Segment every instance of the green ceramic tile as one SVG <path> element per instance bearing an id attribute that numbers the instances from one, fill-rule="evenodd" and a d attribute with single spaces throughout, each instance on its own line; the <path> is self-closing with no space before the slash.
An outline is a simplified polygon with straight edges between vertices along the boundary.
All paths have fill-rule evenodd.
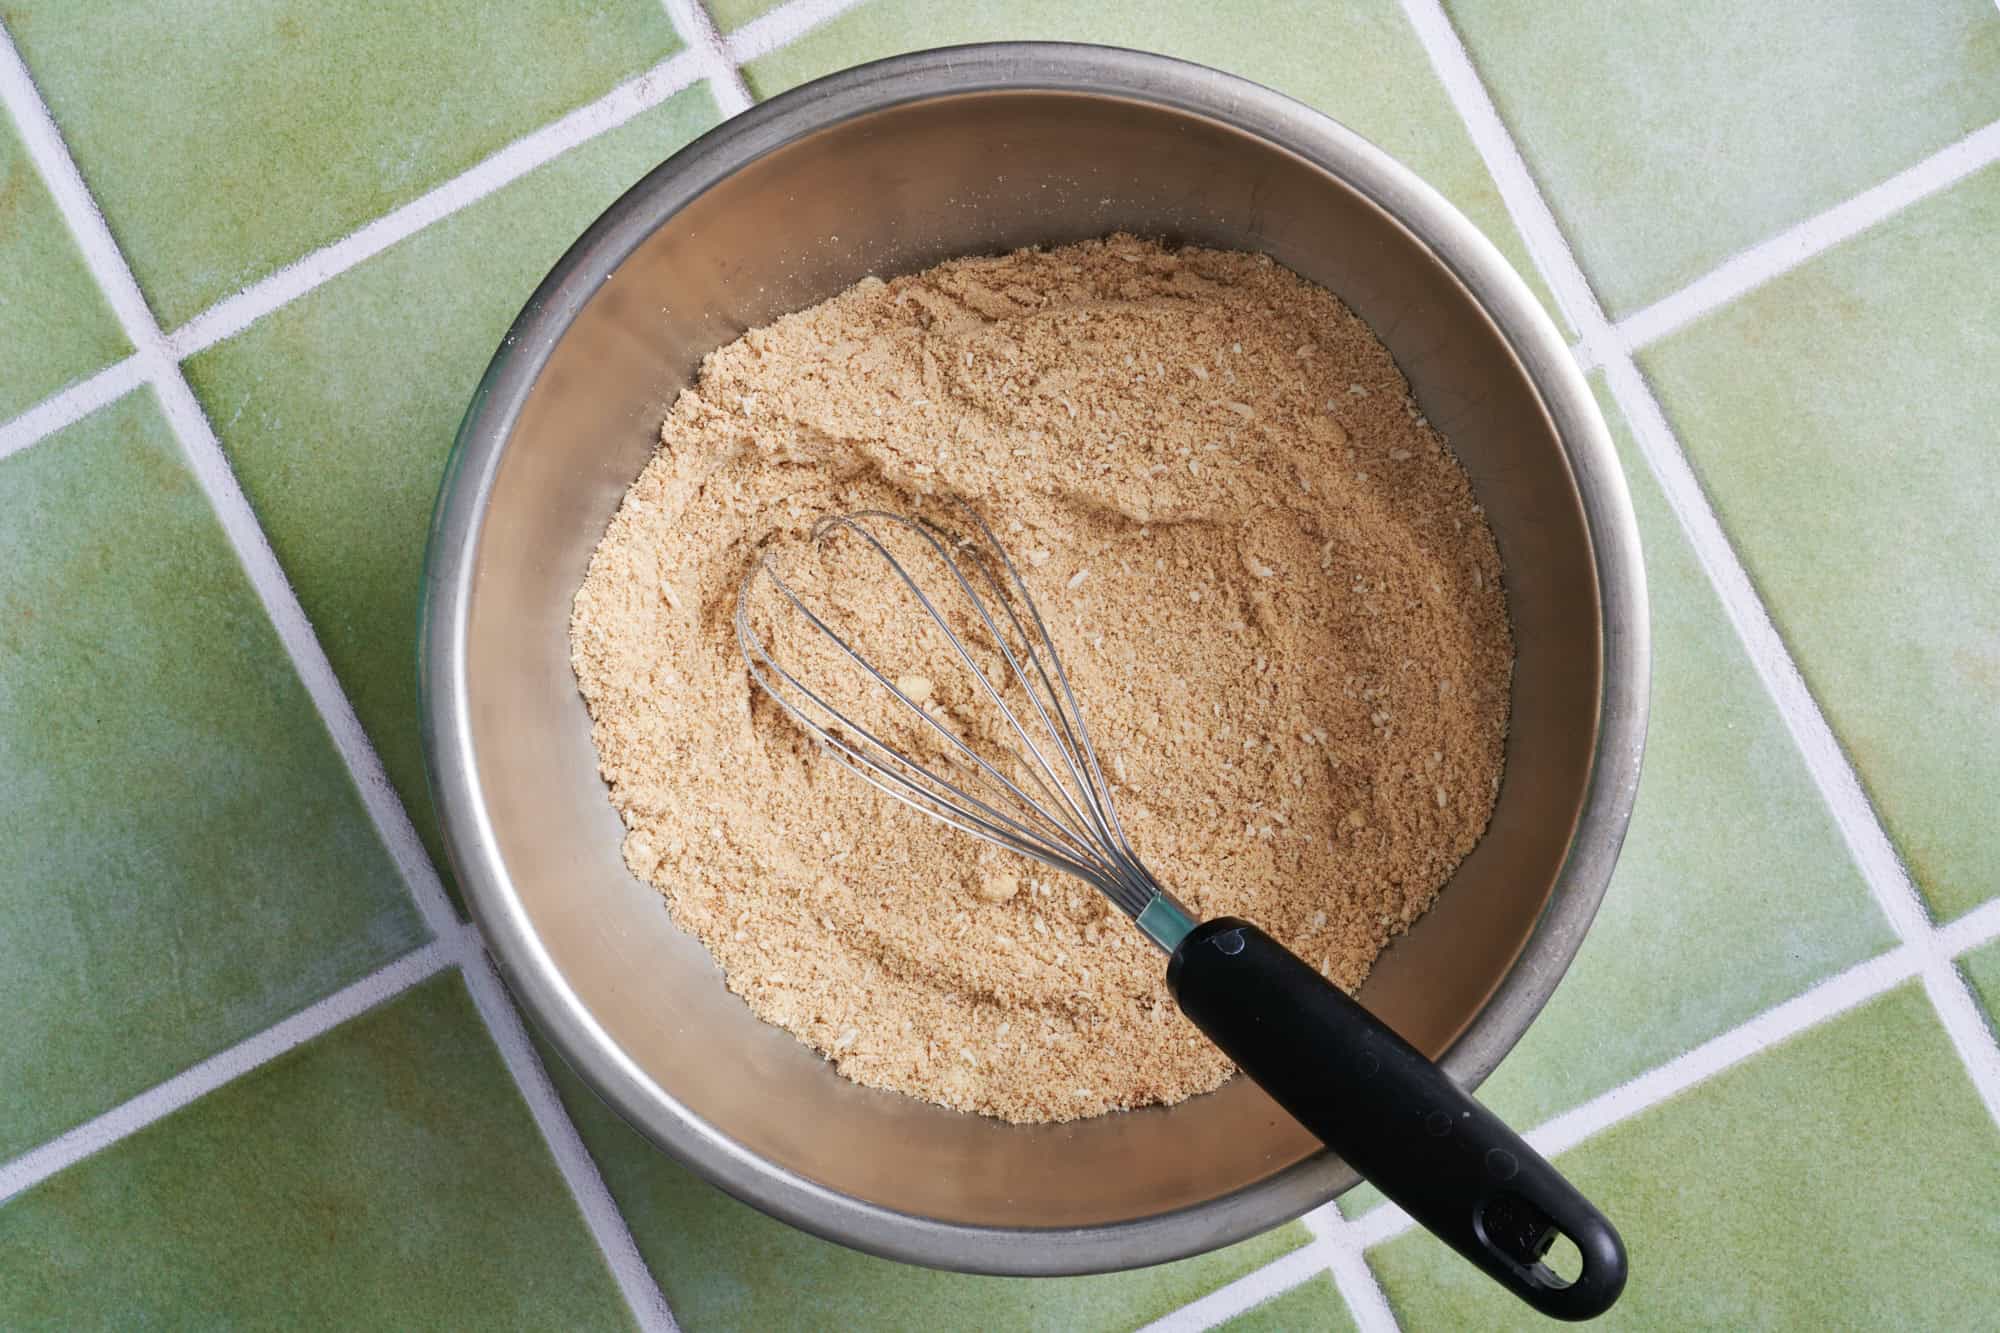
<path id="1" fill-rule="evenodd" d="M 785 0 L 706 0 L 706 8 L 721 31 L 725 33 L 731 32 L 752 20 L 779 7 Z"/>
<path id="2" fill-rule="evenodd" d="M 1310 1241 L 1303 1226 L 1295 1222 L 1224 1250 L 1172 1264 L 1120 1274 L 1065 1279 L 1008 1279 L 945 1273 L 883 1260 L 833 1244 L 776 1221 L 706 1184 L 641 1138 L 582 1085 L 556 1055 L 544 1048 L 544 1061 L 682 1327 L 690 1333 L 743 1329 L 771 1332 L 859 1327 L 882 1333 L 980 1327 L 1080 1333 L 1140 1326 Z"/>
<path id="3" fill-rule="evenodd" d="M 1918 986 L 1913 983 L 1601 1135 L 1560 1158 L 1560 1166 L 1619 1225 L 1631 1255 L 1631 1279 L 1619 1304 L 1593 1329 L 1990 1329 L 2000 1304 L 2000 1207 L 2000 1137 Z M 1544 1321 L 1426 1234 L 1409 1232 L 1369 1256 L 1404 1327 L 1428 1330 L 1546 1329 Z"/>
<path id="4" fill-rule="evenodd" d="M 630 1317 L 551 1157 L 453 971 L 252 1072 L 20 1196 L 0 1211 L 0 1325 L 10 1328 L 628 1328 Z"/>
<path id="5" fill-rule="evenodd" d="M 11 418 L 47 396 L 124 356 L 131 349 L 73 242 L 63 220 L 5 111 L 0 109 L 0 422 Z"/>
<path id="6" fill-rule="evenodd" d="M 1347 1333 L 1356 1328 L 1344 1301 L 1329 1274 L 1321 1274 L 1219 1326 L 1218 1333 Z"/>
<path id="7" fill-rule="evenodd" d="M 2000 419 L 1999 271 L 1993 241 L 2000 232 L 2000 168 L 1989 168 L 1678 333 L 1641 358 L 1733 544 L 1933 909 L 1948 918 L 2000 892 L 2000 822 L 1991 818 L 2000 780 L 2000 470 L 1994 466 L 1994 423 Z"/>
<path id="8" fill-rule="evenodd" d="M 3 17 L 161 322 L 175 326 L 214 301 L 429 189 L 517 138 L 583 104 L 673 52 L 677 41 L 660 5 L 650 0 L 529 0 L 499 6 L 468 0 L 414 0 L 389 6 L 324 5 L 313 0 L 98 0 L 8 0 Z"/>
<path id="9" fill-rule="evenodd" d="M 1970 983 L 1975 994 L 1984 1004 L 1989 1028 L 2000 1035 L 2000 941 L 1995 941 L 1958 959 L 1958 968 Z"/>
<path id="10" fill-rule="evenodd" d="M 1563 0 L 1447 0 L 1450 15 L 1604 304 L 1616 316 L 1668 294 L 1731 255 L 1865 189 L 2000 116 L 2000 18 L 1990 0 L 1891 5 L 1872 0 L 1784 0 L 1747 6 L 1735 0 L 1639 0 L 1635 3 L 1577 5 Z"/>
<path id="11" fill-rule="evenodd" d="M 1873 902 L 1783 725 L 1616 409 L 1599 384 L 1599 398 L 1621 452 L 1641 529 L 1651 602 L 1654 664 L 1648 743 L 1633 819 L 1607 897 L 1575 962 L 1533 1027 L 1480 1091 L 1480 1097 L 1517 1127 L 1530 1128 L 1681 1054 L 1846 967 L 1895 945 L 1895 937 Z M 1355 1217 L 1381 1199 L 1365 1186 L 1342 1198 L 1342 1210 Z"/>
<path id="12" fill-rule="evenodd" d="M 1547 1009 L 1481 1091 L 1497 1112 L 1530 1127 L 1648 1070 L 1897 942 L 1862 880 L 1785 727 L 1619 415 L 1600 387 L 1600 401 L 1620 449 L 1640 523 L 1651 603 L 1654 666 L 1647 748 L 1632 821 L 1610 889 L 1581 951 Z"/>
<path id="13" fill-rule="evenodd" d="M 188 374 L 334 666 L 437 862 L 443 863 L 423 770 L 415 691 L 417 591 L 431 509 L 448 449 L 478 378 L 528 294 L 586 225 L 629 184 L 716 119 L 705 90 L 689 90 L 317 289 L 189 363 Z"/>
<path id="14" fill-rule="evenodd" d="M 1424 177 L 1479 225 L 1528 280 L 1559 325 L 1563 322 L 1530 262 L 1498 192 L 1396 0 L 1363 0 L 1334 7 L 1309 0 L 1263 0 L 1253 22 L 1231 7 L 1198 0 L 1136 0 L 1115 4 L 1073 4 L 1066 0 L 969 0 L 937 6 L 922 0 L 874 0 L 808 33 L 795 43 L 753 62 L 744 71 L 753 91 L 764 97 L 846 66 L 904 51 L 974 41 L 1036 39 L 1088 41 L 1152 50 L 1231 71 L 1299 99 L 1372 140 Z"/>
<path id="15" fill-rule="evenodd" d="M 0 996 L 0 1160 L 42 1142 L 266 1026 L 420 943 L 424 932 L 317 714 L 148 392 L 137 392 L 0 464 Z"/>

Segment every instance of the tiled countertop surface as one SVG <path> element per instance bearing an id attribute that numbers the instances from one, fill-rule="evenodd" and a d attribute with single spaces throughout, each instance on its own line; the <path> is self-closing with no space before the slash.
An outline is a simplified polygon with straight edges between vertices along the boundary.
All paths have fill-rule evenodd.
<path id="1" fill-rule="evenodd" d="M 429 507 L 458 415 L 508 320 L 571 237 L 641 172 L 749 101 L 876 55 L 962 40 L 1056 36 L 1155 48 L 1239 72 L 1315 105 L 1380 143 L 1449 194 L 1534 281 L 1575 339 L 1622 446 L 1646 543 L 1657 655 L 1651 746 L 1630 839 L 1598 925 L 1549 1009 L 1484 1092 L 1621 1221 L 1634 1257 L 1631 1289 L 1606 1326 L 1995 1328 L 2000 1314 L 2000 484 L 2000 15 L 1990 0 L 1645 0 L 1638 2 L 875 0 L 533 0 L 334 7 L 293 0 L 9 0 L 0 7 L 0 1199 L 0 1327 L 270 1325 L 777 1328 L 1498 1328 L 1531 1318 L 1366 1193 L 1234 1249 L 1146 1272 L 1044 1283 L 938 1275 L 853 1254 L 770 1221 L 697 1182 L 612 1119 L 528 1035 L 441 881 L 415 731 L 413 605 Z"/>

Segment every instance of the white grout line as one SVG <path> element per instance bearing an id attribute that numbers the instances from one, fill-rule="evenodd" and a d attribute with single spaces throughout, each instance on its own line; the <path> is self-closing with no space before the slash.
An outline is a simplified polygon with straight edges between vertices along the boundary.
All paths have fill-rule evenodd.
<path id="1" fill-rule="evenodd" d="M 2000 897 L 1996 897 L 1939 929 L 1938 938 L 1940 950 L 1949 957 L 1955 958 L 2000 938 Z"/>
<path id="2" fill-rule="evenodd" d="M 1213 1290 L 1144 1326 L 1139 1333 L 1199 1333 L 1236 1317 L 1326 1271 L 1327 1258 L 1319 1244 L 1313 1240 L 1235 1280 Z"/>
<path id="3" fill-rule="evenodd" d="M 421 915 L 434 936 L 444 937 L 458 922 L 423 849 L 228 464 L 208 422 L 173 357 L 141 292 L 4 27 L 0 27 L 0 99 L 18 126 L 30 156 L 50 190 L 91 273 L 104 292 L 136 354 L 137 370 L 151 381 L 188 464 L 204 492 L 292 662 L 354 778 L 367 811 L 410 885 Z"/>
<path id="4" fill-rule="evenodd" d="M 324 283 L 588 141 L 657 106 L 700 79 L 708 80 L 719 111 L 727 118 L 753 102 L 736 63 L 769 52 L 855 6 L 860 0 L 799 0 L 765 14 L 725 41 L 698 0 L 661 0 L 686 48 L 585 105 L 505 146 L 457 176 L 211 306 L 166 336 L 166 350 L 175 361 L 184 360 L 233 336 Z M 55 395 L 0 426 L 0 459 L 41 440 L 136 386 L 144 367 L 135 356 Z M 32 83 L 9 42 L 0 58 L 20 68 L 6 72 L 12 85 L 32 89 Z M 19 120 L 48 119 L 8 102 Z M 81 222 L 69 207 L 62 209 L 74 232 Z M 83 207 L 96 215 L 85 193 Z"/>
<path id="5" fill-rule="evenodd" d="M 1895 850 L 1874 815 L 1867 798 L 1723 530 L 1656 399 L 1629 355 L 1621 351 L 1604 366 L 1607 384 L 1623 412 L 1641 452 L 1664 493 L 1763 684 L 1777 706 L 1854 859 L 1900 939 L 1912 939 L 1929 930 L 1929 922 Z"/>
<path id="6" fill-rule="evenodd" d="M 178 1111 L 194 1101 L 385 1002 L 442 971 L 460 967 L 473 1002 L 517 1086 L 621 1292 L 642 1329 L 650 1333 L 673 1333 L 677 1326 L 608 1189 L 562 1105 L 485 951 L 476 927 L 465 922 L 380 969 L 26 1153 L 0 1166 L 0 1204 Z"/>
<path id="7" fill-rule="evenodd" d="M 1307 1214 L 1304 1221 L 1328 1256 L 1328 1268 L 1356 1326 L 1360 1333 L 1396 1333 L 1400 1326 L 1383 1290 L 1366 1262 L 1358 1231 L 1330 1202 Z"/>
<path id="8" fill-rule="evenodd" d="M 856 7 L 862 0 L 796 0 L 753 20 L 729 35 L 725 41 L 726 52 L 733 63 L 740 66 L 794 41 L 813 29 Z"/>
<path id="9" fill-rule="evenodd" d="M 462 960 L 476 1002 L 636 1319 L 645 1330 L 673 1329 L 674 1323 L 616 1208 L 527 1043 L 471 927 L 461 925 L 449 899 L 242 491 L 210 426 L 5 29 L 0 27 L 0 91 L 90 270 L 103 288 L 202 488 L 352 775 L 379 833 L 401 870 L 420 914 L 445 954 Z M 48 1159 L 65 1165 L 95 1150 L 106 1139 L 75 1138 L 73 1152 Z M 254 1041 L 232 1050 L 254 1049 Z"/>
<path id="10" fill-rule="evenodd" d="M 407 885 L 422 919 L 433 934 L 442 938 L 458 927 L 458 918 L 425 849 L 261 527 L 228 462 L 205 414 L 177 367 L 161 358 L 153 383 L 161 404 L 198 480 L 297 673 L 357 786 L 362 803 Z"/>
<path id="11" fill-rule="evenodd" d="M 1977 1020 L 1905 867 L 1739 559 L 1619 329 L 1612 327 L 1438 0 L 1403 0 L 1415 28 L 1546 281 L 1605 373 L 1610 390 L 1801 755 L 1864 880 L 1898 937 L 1913 950 L 1924 973 L 1927 994 L 1987 1108 L 2000 1120 L 2000 1046 Z M 1953 171 L 1962 176 L 1993 143 L 1975 134 L 1954 154 L 1952 149 L 1870 191 L 1840 225 L 1881 218 L 1942 186 Z M 1816 238 L 1831 245 L 1847 234 L 1829 226 Z"/>
<path id="12" fill-rule="evenodd" d="M 1524 1137 L 1539 1153 L 1551 1158 L 1570 1151 L 1616 1125 L 1685 1092 L 1763 1052 L 1873 1000 L 1922 973 L 1922 953 L 1908 945 L 1900 945 L 1883 954 L 1854 965 L 1789 1000 L 1639 1076 L 1543 1123 Z"/>
<path id="13" fill-rule="evenodd" d="M 1359 1246 L 1357 1233 L 1355 1240 L 1336 1248 L 1330 1261 L 1330 1269 L 1336 1288 L 1346 1303 L 1350 1318 L 1360 1333 L 1392 1333 L 1400 1327 L 1384 1292 L 1367 1262 L 1363 1251 Z"/>
<path id="14" fill-rule="evenodd" d="M 627 1304 L 645 1333 L 673 1333 L 678 1327 L 663 1294 L 638 1248 L 626 1221 L 561 1101 L 513 1004 L 473 929 L 467 928 L 463 970 L 470 992 Z"/>
<path id="15" fill-rule="evenodd" d="M 687 48 L 695 53 L 718 109 L 725 119 L 748 109 L 754 101 L 740 70 L 730 58 L 714 20 L 700 0 L 660 0 L 671 22 Z"/>
<path id="16" fill-rule="evenodd" d="M 42 98 L 4 25 L 0 25 L 0 96 L 59 211 L 127 337 L 141 357 L 159 341 L 153 317 L 83 181 Z"/>
<path id="17" fill-rule="evenodd" d="M 702 53 L 690 48 L 678 53 L 587 104 L 501 148 L 463 172 L 340 239 L 289 264 L 247 288 L 217 303 L 176 330 L 166 341 L 170 356 L 179 361 L 221 342 L 320 285 L 583 144 L 659 105 L 706 74 Z"/>
<path id="18" fill-rule="evenodd" d="M 2000 160 L 2000 120 L 1978 130 L 1893 177 L 1738 254 L 1688 286 L 1619 320 L 1616 329 L 1627 348 L 1634 351 L 1680 328 L 1931 195 Z"/>
<path id="19" fill-rule="evenodd" d="M 1342 1218 L 1330 1203 L 1301 1217 L 1313 1239 L 1306 1244 L 1221 1287 L 1215 1289 L 1145 1326 L 1141 1333 L 1200 1333 L 1237 1317 L 1324 1273 L 1330 1275 L 1360 1333 L 1397 1333 L 1400 1327 L 1381 1289 L 1364 1260 L 1356 1229 Z"/>
<path id="20" fill-rule="evenodd" d="M 202 1061 L 50 1141 L 0 1165 L 0 1204 L 72 1165 L 147 1127 L 221 1086 L 332 1029 L 448 967 L 453 961 L 451 944 L 434 940 L 266 1029 Z"/>
<path id="21" fill-rule="evenodd" d="M 1870 891 L 1897 935 L 1916 953 L 1924 974 L 1926 992 L 1989 1112 L 2000 1123 L 2000 1052 L 1993 1033 L 1978 1022 L 1972 1005 L 1910 877 L 1837 740 L 1728 541 L 1654 395 L 1629 354 L 1623 347 L 1605 367 L 1607 382 L 1751 660 L 1775 704 Z"/>
<path id="22" fill-rule="evenodd" d="M 1384 1201 L 1351 1223 L 1355 1246 L 1364 1254 L 1378 1245 L 1399 1236 L 1413 1227 L 1412 1219 L 1399 1206 Z"/>
<path id="23" fill-rule="evenodd" d="M 1593 361 L 1603 356 L 1598 343 L 1606 329 L 1600 311 L 1594 325 L 1587 316 L 1598 307 L 1563 234 L 1438 0 L 1402 0 L 1402 7 L 1495 184 L 1533 262 L 1541 272 L 1558 305 L 1580 336 L 1580 346 Z"/>
<path id="24" fill-rule="evenodd" d="M 1964 978 L 1956 968 L 1947 963 L 1925 967 L 1923 986 L 1949 1037 L 1965 1065 L 1968 1077 L 1992 1120 L 2000 1125 L 2000 1044 L 1996 1044 L 1996 1034 Z"/>
<path id="25" fill-rule="evenodd" d="M 1616 1125 L 1651 1110 L 1763 1052 L 1862 1005 L 1923 974 L 1921 954 L 1907 943 L 1852 967 L 1736 1027 L 1635 1078 L 1553 1118 L 1523 1137 L 1539 1152 L 1550 1159 L 1578 1147 Z M 1392 1204 L 1382 1204 L 1355 1221 L 1358 1245 L 1365 1250 L 1399 1235 L 1412 1226 L 1409 1217 Z"/>
<path id="26" fill-rule="evenodd" d="M 61 430 L 122 396 L 143 382 L 146 371 L 139 356 L 132 355 L 49 397 L 15 418 L 0 424 L 0 460 Z"/>

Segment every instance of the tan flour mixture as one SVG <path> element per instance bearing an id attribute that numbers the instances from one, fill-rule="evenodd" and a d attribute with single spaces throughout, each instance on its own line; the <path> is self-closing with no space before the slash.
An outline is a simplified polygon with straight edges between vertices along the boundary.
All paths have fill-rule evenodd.
<path id="1" fill-rule="evenodd" d="M 1225 1081 L 1232 1067 L 1175 1009 L 1158 952 L 1086 886 L 937 824 L 881 795 L 832 762 L 748 680 L 731 623 L 740 582 L 764 548 L 825 606 L 868 596 L 853 566 L 812 552 L 806 535 L 820 516 L 863 508 L 914 509 L 926 495 L 962 496 L 994 527 L 1021 565 L 1063 656 L 1136 851 L 1197 915 L 1239 914 L 1257 922 L 1344 987 L 1358 987 L 1381 948 L 1420 914 L 1486 826 L 1498 785 L 1512 657 L 1495 544 L 1465 479 L 1378 340 L 1338 300 L 1260 255 L 1179 249 L 1118 235 L 1100 242 L 950 262 L 926 273 L 860 285 L 715 351 L 665 421 L 660 450 L 618 509 L 573 606 L 573 659 L 634 872 L 656 885 L 755 1013 L 806 1040 L 855 1081 L 1014 1121 L 1059 1120 L 1196 1095 Z"/>

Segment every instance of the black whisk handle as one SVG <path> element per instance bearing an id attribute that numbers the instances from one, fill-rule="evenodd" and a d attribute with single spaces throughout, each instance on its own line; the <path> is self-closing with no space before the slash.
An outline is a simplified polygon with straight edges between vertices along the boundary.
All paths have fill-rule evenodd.
<path id="1" fill-rule="evenodd" d="M 1172 954 L 1168 982 L 1183 1012 L 1277 1102 L 1412 1217 L 1545 1316 L 1575 1320 L 1593 1318 L 1613 1305 L 1626 1281 L 1626 1253 L 1615 1228 L 1557 1170 L 1427 1058 L 1258 927 L 1240 920 L 1223 917 L 1197 926 Z M 1583 1256 L 1581 1272 L 1567 1282 L 1541 1261 L 1558 1233 L 1567 1236 Z"/>

